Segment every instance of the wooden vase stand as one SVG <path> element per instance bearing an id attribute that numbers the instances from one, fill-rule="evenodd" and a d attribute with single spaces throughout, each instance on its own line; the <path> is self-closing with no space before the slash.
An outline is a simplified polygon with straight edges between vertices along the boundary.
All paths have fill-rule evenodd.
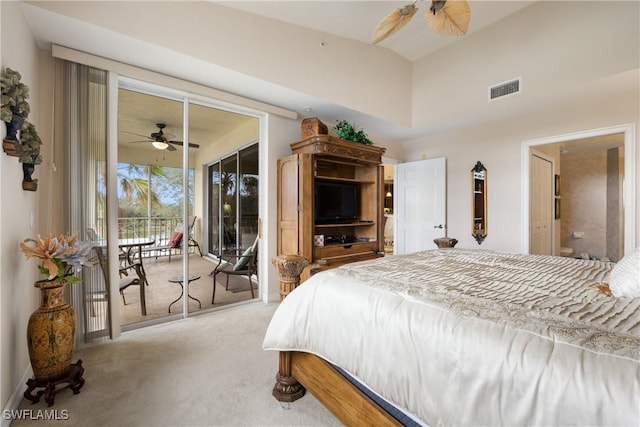
<path id="1" fill-rule="evenodd" d="M 36 179 L 37 180 L 27 181 L 22 181 L 22 189 L 26 191 L 37 191 L 38 184 L 38 180 Z"/>
<path id="2" fill-rule="evenodd" d="M 50 408 L 54 403 L 55 394 L 68 388 L 72 390 L 74 394 L 79 394 L 80 390 L 83 386 L 85 381 L 82 377 L 84 370 L 82 366 L 82 360 L 79 358 L 75 364 L 71 364 L 68 372 L 56 379 L 48 380 L 43 380 L 31 379 L 27 380 L 27 390 L 23 393 L 24 398 L 35 404 L 39 401 L 42 395 Z M 44 388 L 33 394 L 31 393 L 37 388 Z M 58 386 L 66 383 L 67 384 L 59 388 Z"/>
<path id="3" fill-rule="evenodd" d="M 22 151 L 22 146 L 19 141 L 10 139 L 4 139 L 3 142 L 3 149 L 6 154 L 10 156 L 18 157 L 21 155 Z"/>

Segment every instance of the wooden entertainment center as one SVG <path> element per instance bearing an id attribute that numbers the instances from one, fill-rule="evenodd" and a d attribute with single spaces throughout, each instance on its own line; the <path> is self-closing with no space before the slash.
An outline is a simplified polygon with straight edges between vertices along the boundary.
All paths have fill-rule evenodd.
<path id="1" fill-rule="evenodd" d="M 361 144 L 326 135 L 315 135 L 290 144 L 293 154 L 278 160 L 278 255 L 300 255 L 311 263 L 302 273 L 302 281 L 317 271 L 335 267 L 347 263 L 371 259 L 384 255 L 383 226 L 383 179 L 382 158 L 385 148 Z M 324 192 L 322 198 L 316 193 L 319 189 Z"/>

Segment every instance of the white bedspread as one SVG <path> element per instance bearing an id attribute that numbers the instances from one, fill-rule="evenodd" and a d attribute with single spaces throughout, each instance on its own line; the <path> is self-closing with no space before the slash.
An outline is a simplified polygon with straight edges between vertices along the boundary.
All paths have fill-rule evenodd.
<path id="1" fill-rule="evenodd" d="M 611 268 L 610 263 L 555 257 L 518 255 L 479 250 L 445 249 L 400 256 L 389 256 L 370 262 L 356 263 L 314 275 L 289 295 L 277 310 L 269 326 L 263 345 L 266 350 L 297 350 L 316 354 L 354 374 L 386 399 L 412 412 L 429 425 L 519 425 L 640 426 L 640 300 L 608 297 L 586 287 L 604 280 Z"/>

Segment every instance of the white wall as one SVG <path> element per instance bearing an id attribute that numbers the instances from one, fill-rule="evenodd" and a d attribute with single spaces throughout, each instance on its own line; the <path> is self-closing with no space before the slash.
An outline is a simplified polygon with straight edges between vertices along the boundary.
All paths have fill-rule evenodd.
<path id="1" fill-rule="evenodd" d="M 567 2 L 539 1 L 509 17 L 415 63 L 413 74 L 413 127 L 423 127 L 430 134 L 451 130 L 452 122 L 459 123 L 459 117 L 469 117 L 468 127 L 497 117 L 524 115 L 530 106 L 561 99 L 570 91 L 580 90 L 590 83 L 606 77 L 638 68 L 640 29 L 639 22 L 640 6 L 638 2 L 592 1 Z M 488 90 L 490 86 L 518 77 L 522 78 L 522 92 L 516 97 L 502 99 L 498 102 L 488 102 Z"/>
<path id="2" fill-rule="evenodd" d="M 471 199 L 469 191 L 469 171 L 479 159 L 488 169 L 488 236 L 481 247 L 518 252 L 522 249 L 521 235 L 522 193 L 521 141 L 639 121 L 640 39 L 638 22 L 639 2 L 537 2 L 500 23 L 470 36 L 465 42 L 435 53 L 416 63 L 414 71 L 413 121 L 415 126 L 425 126 L 429 136 L 402 144 L 406 161 L 444 156 L 448 158 L 448 236 L 457 238 L 461 247 L 478 247 L 470 232 Z M 488 85 L 522 76 L 522 93 L 488 103 Z M 636 230 L 625 230 L 635 235 L 636 245 L 640 242 L 640 226 L 636 220 Z M 452 120 L 466 116 L 467 122 L 452 129 Z M 640 213 L 640 200 L 636 200 L 636 212 Z M 636 189 L 640 180 L 637 176 Z"/>
<path id="3" fill-rule="evenodd" d="M 639 99 L 640 93 L 637 85 L 628 89 L 622 88 L 618 93 L 610 93 L 606 102 L 593 103 L 588 98 L 575 103 L 544 106 L 527 114 L 501 121 L 491 122 L 405 143 L 404 148 L 406 161 L 414 161 L 426 158 L 447 157 L 447 209 L 448 235 L 459 240 L 457 247 L 477 248 L 478 244 L 471 236 L 471 228 L 469 219 L 471 214 L 470 171 L 477 161 L 481 161 L 488 170 L 488 236 L 480 247 L 521 253 L 522 180 L 521 147 L 523 141 L 630 123 L 638 123 L 640 119 Z M 625 230 L 635 235 L 636 242 L 640 242 L 640 224 L 636 219 L 636 230 Z M 636 164 L 640 166 L 640 150 L 636 150 Z M 640 212 L 639 198 L 636 192 L 636 213 Z M 636 190 L 640 189 L 640 180 L 636 177 Z M 638 81 L 638 73 L 633 73 L 631 77 Z"/>
<path id="4" fill-rule="evenodd" d="M 461 241 L 457 246 L 478 247 L 470 232 L 471 199 L 469 171 L 479 159 L 488 169 L 489 235 L 481 247 L 521 252 L 521 141 L 640 121 L 639 101 L 640 29 L 639 23 L 640 6 L 639 2 L 554 2 L 542 1 L 534 4 L 446 49 L 441 50 L 415 63 L 414 71 L 413 125 L 425 129 L 425 137 L 404 143 L 405 161 L 444 156 L 448 158 L 448 235 Z M 522 77 L 522 93 L 488 102 L 488 87 L 515 77 Z M 459 116 L 468 116 L 467 122 L 454 128 L 451 123 Z M 637 230 L 625 230 L 636 235 L 636 242 L 640 242 L 640 224 L 636 221 Z"/>
<path id="5" fill-rule="evenodd" d="M 268 132 L 266 140 L 263 140 L 262 149 L 260 154 L 261 164 L 260 176 L 268 178 L 260 180 L 260 194 L 266 194 L 268 197 L 261 197 L 261 204 L 265 208 L 261 210 L 262 230 L 262 253 L 266 253 L 267 257 L 260 257 L 262 263 L 258 269 L 261 275 L 261 280 L 265 280 L 268 285 L 261 297 L 263 301 L 279 301 L 279 277 L 277 272 L 270 262 L 277 254 L 277 160 L 291 154 L 290 143 L 300 140 L 300 122 L 271 114 L 267 119 L 268 125 Z"/>
<path id="6" fill-rule="evenodd" d="M 39 279 L 37 264 L 34 260 L 26 260 L 19 248 L 19 243 L 26 238 L 34 237 L 39 233 L 46 234 L 39 227 L 41 207 L 39 199 L 46 184 L 43 180 L 42 169 L 39 165 L 33 177 L 39 179 L 38 192 L 22 191 L 22 169 L 17 157 L 12 157 L 0 152 L 0 199 L 2 203 L 0 207 L 0 305 L 0 376 L 1 380 L 0 403 L 4 409 L 9 401 L 14 388 L 18 386 L 29 363 L 26 341 L 26 328 L 29 316 L 38 307 L 39 291 L 32 284 Z M 39 85 L 39 51 L 22 15 L 18 2 L 8 2 L 2 1 L 0 5 L 2 39 L 1 44 L 1 69 L 8 67 L 21 73 L 23 82 L 31 89 L 29 101 L 32 110 L 28 118 L 35 126 L 46 145 L 48 135 L 45 127 L 41 126 L 39 106 L 41 90 L 48 90 Z M 0 124 L 0 136 L 5 137 L 6 131 L 4 124 Z"/>

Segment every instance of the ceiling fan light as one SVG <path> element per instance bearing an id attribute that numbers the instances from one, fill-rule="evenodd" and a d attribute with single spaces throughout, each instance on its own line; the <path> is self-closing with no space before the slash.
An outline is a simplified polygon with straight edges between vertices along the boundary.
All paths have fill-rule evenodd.
<path id="1" fill-rule="evenodd" d="M 159 141 L 153 141 L 152 144 L 156 149 L 161 149 L 159 150 L 167 149 L 169 145 L 168 143 Z"/>

